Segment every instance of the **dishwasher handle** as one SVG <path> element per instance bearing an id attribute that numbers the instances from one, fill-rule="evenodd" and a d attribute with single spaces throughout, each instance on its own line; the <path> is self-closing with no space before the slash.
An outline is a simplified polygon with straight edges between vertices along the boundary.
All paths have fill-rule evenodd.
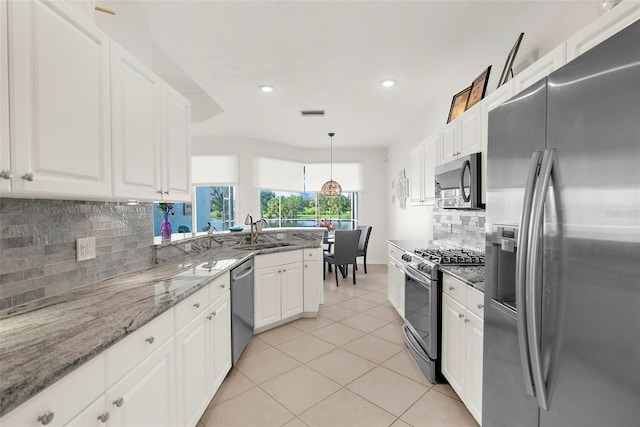
<path id="1" fill-rule="evenodd" d="M 254 268 L 251 264 L 247 269 L 241 272 L 239 272 L 233 271 L 231 281 L 233 282 L 241 279 L 253 273 Z"/>

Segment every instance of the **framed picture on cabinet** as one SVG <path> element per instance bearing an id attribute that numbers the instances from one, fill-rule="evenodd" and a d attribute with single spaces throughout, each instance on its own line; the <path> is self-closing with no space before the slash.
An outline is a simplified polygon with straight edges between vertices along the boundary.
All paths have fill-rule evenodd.
<path id="1" fill-rule="evenodd" d="M 485 95 L 490 73 L 491 69 L 491 64 L 487 69 L 482 72 L 473 82 L 471 88 L 470 94 L 467 102 L 466 109 L 469 109 L 483 99 Z"/>
<path id="2" fill-rule="evenodd" d="M 183 206 L 183 215 L 190 216 L 188 215 L 192 215 L 192 203 L 184 203 Z"/>
<path id="3" fill-rule="evenodd" d="M 470 86 L 465 89 L 454 95 L 452 101 L 448 118 L 447 123 L 451 122 L 454 119 L 459 116 L 465 111 L 466 107 L 472 87 Z"/>
<path id="4" fill-rule="evenodd" d="M 510 50 L 498 83 L 498 88 L 509 80 L 510 76 L 513 77 L 513 71 L 512 69 L 515 58 L 524 35 L 524 33 L 520 33 L 520 34 L 511 50 Z"/>

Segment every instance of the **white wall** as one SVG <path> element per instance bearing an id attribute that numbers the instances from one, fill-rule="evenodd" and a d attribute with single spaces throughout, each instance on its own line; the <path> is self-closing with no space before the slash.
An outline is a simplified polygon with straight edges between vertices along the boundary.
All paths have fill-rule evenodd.
<path id="1" fill-rule="evenodd" d="M 255 217 L 260 211 L 259 190 L 255 182 L 255 158 L 266 157 L 303 162 L 330 162 L 330 153 L 327 148 L 313 149 L 280 145 L 262 141 L 242 139 L 229 139 L 225 140 L 206 138 L 194 138 L 192 142 L 192 155 L 237 154 L 239 158 L 239 180 L 237 188 L 237 217 L 242 219 L 249 213 Z M 386 245 L 388 220 L 387 213 L 387 205 L 390 199 L 390 194 L 386 179 L 386 166 L 385 161 L 386 149 L 382 148 L 363 149 L 334 148 L 334 163 L 345 162 L 358 162 L 362 164 L 363 180 L 363 190 L 359 192 L 358 218 L 360 225 L 369 225 L 373 227 L 367 257 L 368 264 L 386 264 L 387 252 Z"/>
<path id="2" fill-rule="evenodd" d="M 542 11 L 535 14 L 523 14 L 518 21 L 518 26 L 525 35 L 514 66 L 514 72 L 518 72 L 563 42 L 582 28 L 598 18 L 595 2 L 572 2 L 566 4 L 571 13 L 561 14 L 546 14 Z M 387 148 L 387 185 L 390 189 L 392 178 L 397 180 L 399 171 L 404 168 L 408 178 L 410 174 L 410 148 L 419 143 L 445 125 L 447 116 L 453 95 L 472 80 L 476 75 L 471 75 L 468 82 L 450 82 L 444 77 L 440 84 L 443 88 L 438 96 L 433 99 L 427 100 L 428 104 L 423 110 L 417 111 L 415 117 L 404 130 Z M 388 229 L 388 239 L 431 239 L 433 234 L 432 226 L 433 222 L 431 207 L 407 205 L 407 210 L 400 209 L 396 201 L 395 205 L 387 204 L 389 222 Z M 495 90 L 507 54 L 518 33 L 508 34 L 496 28 L 496 43 L 505 44 L 505 58 L 488 58 L 493 67 L 486 95 Z M 466 67 L 474 72 L 482 68 L 461 63 L 461 67 Z M 526 43 L 530 39 L 539 40 L 536 44 Z"/>

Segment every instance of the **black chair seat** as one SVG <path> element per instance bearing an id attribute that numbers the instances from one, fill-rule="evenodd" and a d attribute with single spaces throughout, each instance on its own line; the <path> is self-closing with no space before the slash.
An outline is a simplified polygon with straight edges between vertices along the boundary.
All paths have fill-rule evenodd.
<path id="1" fill-rule="evenodd" d="M 356 285 L 356 275 L 355 271 L 356 255 L 358 244 L 360 237 L 360 230 L 340 230 L 335 232 L 334 253 L 326 252 L 323 255 L 323 259 L 326 264 L 336 266 L 335 272 L 336 276 L 336 286 L 339 286 L 338 277 L 338 269 L 340 269 L 344 279 L 348 272 L 348 265 L 352 263 L 354 267 L 353 280 L 353 284 Z M 323 267 L 323 275 L 325 278 L 324 273 L 325 269 Z"/>

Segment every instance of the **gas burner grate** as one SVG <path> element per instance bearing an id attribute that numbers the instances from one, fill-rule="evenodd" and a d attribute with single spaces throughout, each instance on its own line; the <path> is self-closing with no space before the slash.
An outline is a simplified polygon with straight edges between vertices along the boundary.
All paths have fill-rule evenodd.
<path id="1" fill-rule="evenodd" d="M 442 265 L 484 265 L 485 261 L 484 253 L 482 253 L 466 249 L 416 249 L 414 252 L 418 255 L 427 260 Z"/>

